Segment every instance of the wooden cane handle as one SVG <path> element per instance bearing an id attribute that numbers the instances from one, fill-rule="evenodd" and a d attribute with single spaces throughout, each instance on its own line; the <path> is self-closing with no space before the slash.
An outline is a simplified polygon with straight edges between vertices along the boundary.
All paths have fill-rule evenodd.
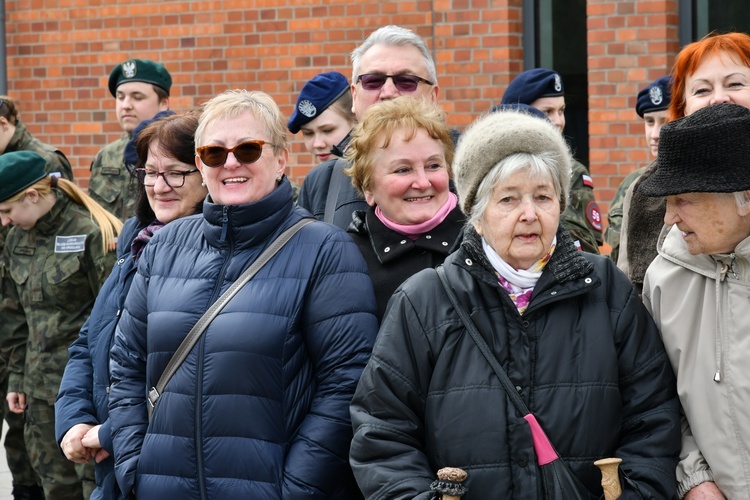
<path id="1" fill-rule="evenodd" d="M 442 500 L 460 500 L 461 496 L 465 493 L 465 489 L 460 484 L 467 478 L 467 474 L 463 469 L 452 467 L 446 467 L 439 470 L 437 474 L 442 492 Z M 457 494 L 456 496 L 445 491 L 454 490 Z M 451 485 L 455 485 L 455 487 L 451 487 Z"/>
<path id="2" fill-rule="evenodd" d="M 616 500 L 621 496 L 622 492 L 621 485 L 619 479 L 619 473 L 618 468 L 623 459 L 617 458 L 606 458 L 595 461 L 594 464 L 601 470 L 602 476 L 601 482 L 604 492 L 604 496 L 605 500 Z"/>

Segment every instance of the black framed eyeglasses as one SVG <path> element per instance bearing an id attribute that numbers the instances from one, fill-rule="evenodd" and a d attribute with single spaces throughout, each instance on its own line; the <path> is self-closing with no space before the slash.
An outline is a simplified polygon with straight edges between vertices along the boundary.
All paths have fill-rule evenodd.
<path id="1" fill-rule="evenodd" d="M 172 170 L 161 172 L 154 170 L 142 168 L 135 169 L 138 180 L 144 185 L 150 187 L 154 187 L 159 177 L 163 178 L 166 184 L 172 188 L 179 188 L 184 185 L 186 176 L 187 176 L 200 171 L 198 169 L 194 169 L 186 171 Z"/>
<path id="2" fill-rule="evenodd" d="M 206 166 L 214 168 L 220 167 L 224 165 L 230 152 L 234 154 L 235 158 L 240 162 L 246 164 L 254 163 L 261 157 L 263 145 L 275 146 L 272 144 L 262 140 L 250 140 L 238 144 L 231 148 L 215 145 L 209 145 L 196 148 L 197 154 Z"/>
<path id="3" fill-rule="evenodd" d="M 434 85 L 430 81 L 415 75 L 403 74 L 394 75 L 378 74 L 375 73 L 371 74 L 363 74 L 358 76 L 357 80 L 365 90 L 379 90 L 386 82 L 388 78 L 391 78 L 395 87 L 402 92 L 413 92 L 417 90 L 419 83 L 425 83 L 429 85 Z"/>

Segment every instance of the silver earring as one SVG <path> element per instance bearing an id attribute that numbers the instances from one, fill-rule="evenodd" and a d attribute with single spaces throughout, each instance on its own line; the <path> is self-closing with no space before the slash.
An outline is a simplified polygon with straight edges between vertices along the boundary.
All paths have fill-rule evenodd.
<path id="1" fill-rule="evenodd" d="M 206 184 L 204 180 L 201 184 L 201 187 L 205 188 L 206 186 Z"/>
<path id="2" fill-rule="evenodd" d="M 281 175 L 279 175 L 276 179 L 277 183 L 280 183 L 282 180 L 283 176 Z"/>

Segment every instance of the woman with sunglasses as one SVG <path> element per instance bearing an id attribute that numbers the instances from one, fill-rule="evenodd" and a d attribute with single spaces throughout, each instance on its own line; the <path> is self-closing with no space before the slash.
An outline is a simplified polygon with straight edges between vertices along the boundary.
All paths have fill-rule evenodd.
<path id="1" fill-rule="evenodd" d="M 442 111 L 431 103 L 406 97 L 400 97 L 374 105 L 369 108 L 363 120 L 355 127 L 347 154 L 351 168 L 344 172 L 351 176 L 354 186 L 361 191 L 370 207 L 367 211 L 356 211 L 348 231 L 365 258 L 376 292 L 379 319 L 383 318 L 389 298 L 402 282 L 422 269 L 432 268 L 442 263 L 451 250 L 462 229 L 465 219 L 457 203 L 457 196 L 449 190 L 453 152 L 453 142 Z"/>
<path id="2" fill-rule="evenodd" d="M 194 164 L 194 136 L 198 123 L 198 113 L 192 112 L 182 115 L 176 115 L 153 122 L 139 132 L 135 144 L 137 154 L 136 173 L 141 186 L 137 194 L 136 215 L 126 222 L 118 241 L 118 260 L 98 295 L 90 316 L 69 349 L 69 357 L 56 403 L 56 439 L 66 458 L 77 463 L 83 463 L 93 456 L 96 462 L 96 486 L 91 499 L 120 499 L 124 497 L 115 481 L 111 428 L 108 409 L 109 367 L 109 352 L 121 311 L 134 276 L 140 255 L 153 234 L 173 221 L 202 211 L 202 203 L 208 191 L 201 184 L 201 178 Z"/>
<path id="3" fill-rule="evenodd" d="M 46 159 L 30 150 L 0 154 L 0 218 L 4 226 L 13 225 L 6 240 L 0 273 L 6 300 L 0 308 L 0 336 L 4 352 L 10 352 L 8 367 L 9 372 L 7 400 L 10 411 L 25 416 L 25 440 L 29 458 L 47 498 L 88 498 L 93 486 L 93 467 L 85 463 L 75 465 L 65 460 L 57 448 L 54 425 L 54 403 L 68 357 L 67 349 L 88 316 L 105 277 L 114 262 L 115 242 L 123 224 L 70 181 L 46 174 Z"/>
<path id="4" fill-rule="evenodd" d="M 179 345 L 206 310 L 284 231 L 310 215 L 292 202 L 292 189 L 284 174 L 288 156 L 285 122 L 275 102 L 263 92 L 229 90 L 206 102 L 196 134 L 196 165 L 208 189 L 202 217 L 190 217 L 176 221 L 157 233 L 143 253 L 115 337 L 111 362 L 110 414 L 115 454 L 115 474 L 122 490 L 140 499 L 259 498 L 353 499 L 359 496 L 347 459 L 352 432 L 348 406 L 377 334 L 375 298 L 365 263 L 356 247 L 343 230 L 316 221 L 302 228 L 246 283 L 209 324 L 168 383 L 149 418 L 144 388 L 155 386 Z"/>

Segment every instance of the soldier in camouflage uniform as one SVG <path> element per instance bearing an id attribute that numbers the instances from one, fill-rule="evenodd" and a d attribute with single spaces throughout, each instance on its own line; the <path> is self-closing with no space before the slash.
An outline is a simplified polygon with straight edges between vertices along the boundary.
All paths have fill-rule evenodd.
<path id="1" fill-rule="evenodd" d="M 602 230 L 603 226 L 602 216 L 594 195 L 594 184 L 587 167 L 575 160 L 573 163 L 569 203 L 561 217 L 561 223 L 568 231 L 579 249 L 590 253 L 599 254 L 599 247 L 603 242 Z M 542 68 L 536 68 L 521 73 L 510 83 L 501 100 L 501 106 L 520 104 L 529 105 L 544 113 L 548 119 L 554 123 L 562 133 L 565 126 L 565 103 L 563 83 L 559 74 L 554 71 Z"/>
<path id="2" fill-rule="evenodd" d="M 658 151 L 659 138 L 661 127 L 666 123 L 667 115 L 667 110 L 671 101 L 671 95 L 669 83 L 670 75 L 658 79 L 639 91 L 635 108 L 637 114 L 644 120 L 645 134 L 652 157 L 656 158 Z M 608 226 L 605 232 L 605 240 L 612 248 L 610 256 L 614 262 L 618 262 L 620 250 L 620 234 L 623 222 L 624 202 L 627 193 L 630 188 L 641 176 L 647 167 L 645 166 L 627 175 L 620 185 L 612 201 L 608 214 Z"/>
<path id="3" fill-rule="evenodd" d="M 21 151 L 0 155 L 0 219 L 4 226 L 14 225 L 8 235 L 1 263 L 2 291 L 8 294 L 0 314 L 3 318 L 0 328 L 0 348 L 8 354 L 8 404 L 11 412 L 25 415 L 25 441 L 31 462 L 39 478 L 47 499 L 86 499 L 93 488 L 93 463 L 72 464 L 60 452 L 55 438 L 54 421 L 54 403 L 67 359 L 67 349 L 86 319 L 104 279 L 114 262 L 114 242 L 123 224 L 98 205 L 72 182 L 46 174 L 44 158 L 33 152 Z"/>
<path id="4" fill-rule="evenodd" d="M 24 426 L 23 416 L 7 411 L 5 400 L 7 385 L 7 370 L 6 353 L 2 353 L 0 361 L 0 396 L 3 402 L 0 408 L 0 420 L 5 419 L 8 425 L 4 445 L 8 464 L 12 477 L 14 499 L 19 500 L 26 499 L 30 500 L 43 499 L 43 494 L 27 454 L 23 436 Z M 47 173 L 55 173 L 68 180 L 73 180 L 72 168 L 66 156 L 58 149 L 42 142 L 32 136 L 18 117 L 18 111 L 14 101 L 6 96 L 0 96 L 0 154 L 18 151 L 34 151 L 45 159 L 45 169 Z M 5 239 L 10 228 L 0 226 L 0 256 L 4 247 Z M 0 290 L 0 301 L 10 307 L 15 307 L 4 290 Z"/>
<path id="5" fill-rule="evenodd" d="M 144 120 L 152 119 L 156 114 L 169 108 L 169 94 L 172 81 L 171 76 L 164 66 L 149 60 L 131 59 L 116 66 L 110 74 L 108 88 L 115 99 L 117 118 L 126 135 L 102 148 L 92 163 L 88 192 L 90 196 L 111 213 L 115 215 L 123 221 L 134 215 L 135 201 L 137 185 L 133 172 L 134 165 L 125 163 L 124 152 L 135 128 Z"/>

